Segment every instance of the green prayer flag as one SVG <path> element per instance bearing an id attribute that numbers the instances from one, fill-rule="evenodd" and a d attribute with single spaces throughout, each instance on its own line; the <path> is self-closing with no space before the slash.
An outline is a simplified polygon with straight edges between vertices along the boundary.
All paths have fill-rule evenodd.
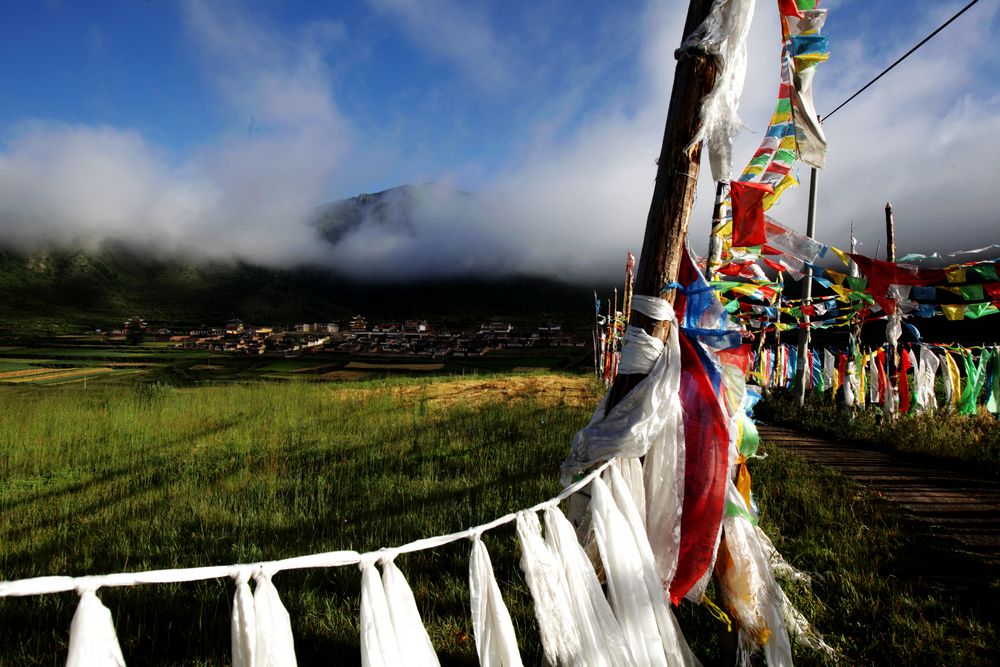
<path id="1" fill-rule="evenodd" d="M 988 263 L 986 264 L 981 264 L 970 267 L 973 271 L 980 275 L 985 280 L 995 281 L 1000 280 L 1000 276 L 998 276 L 997 270 L 995 264 Z"/>
<path id="2" fill-rule="evenodd" d="M 743 417 L 743 436 L 739 448 L 740 452 L 744 457 L 749 458 L 755 455 L 760 445 L 760 440 L 758 431 L 752 419 L 744 414 Z"/>
<path id="3" fill-rule="evenodd" d="M 969 304 L 966 307 L 965 317 L 971 319 L 976 319 L 987 315 L 991 315 L 1000 312 L 1000 310 L 990 302 L 981 302 L 983 303 Z"/>
<path id="4" fill-rule="evenodd" d="M 868 284 L 867 278 L 847 276 L 846 281 L 849 287 L 853 290 L 857 292 L 861 292 L 865 290 Z"/>
<path id="5" fill-rule="evenodd" d="M 963 285 L 958 288 L 960 290 L 961 294 L 966 301 L 982 301 L 984 297 L 983 285 L 978 284 L 973 284 L 969 285 Z"/>

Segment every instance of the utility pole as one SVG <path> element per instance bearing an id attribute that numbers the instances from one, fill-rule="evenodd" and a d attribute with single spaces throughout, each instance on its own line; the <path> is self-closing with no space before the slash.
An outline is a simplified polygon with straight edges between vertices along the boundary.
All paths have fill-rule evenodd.
<path id="1" fill-rule="evenodd" d="M 811 329 L 811 316 L 803 313 L 803 326 L 799 332 L 798 360 L 799 364 L 798 383 L 798 398 L 800 406 L 804 405 L 807 386 L 811 373 L 811 353 L 810 349 Z M 818 184 L 818 170 L 813 166 L 810 175 L 809 200 L 808 206 L 806 235 L 811 239 L 815 236 L 816 205 Z M 812 267 L 807 265 L 804 280 L 801 303 L 803 307 L 811 305 L 812 275 Z"/>
<path id="2" fill-rule="evenodd" d="M 717 69 L 715 57 L 700 51 L 678 51 L 675 72 L 655 181 L 635 282 L 636 294 L 659 297 L 664 286 L 677 278 L 696 192 L 702 146 L 700 142 L 687 151 L 701 124 L 700 113 L 703 99 L 714 87 Z M 690 0 L 682 39 L 689 35 L 705 21 L 712 4 L 712 0 Z M 607 405 L 609 410 L 646 376 L 639 374 L 622 374 L 617 377 L 609 395 Z M 666 341 L 669 323 L 656 321 L 639 312 L 632 312 L 630 322 L 653 336 Z M 670 293 L 663 297 L 672 304 L 674 295 Z"/>

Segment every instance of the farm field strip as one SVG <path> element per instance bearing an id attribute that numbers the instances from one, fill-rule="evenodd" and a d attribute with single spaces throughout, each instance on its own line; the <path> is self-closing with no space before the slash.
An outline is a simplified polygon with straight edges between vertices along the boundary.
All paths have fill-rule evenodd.
<path id="1" fill-rule="evenodd" d="M 96 379 L 102 381 L 122 378 L 122 376 L 127 376 L 141 374 L 145 372 L 143 369 L 127 369 L 125 370 L 111 369 L 110 373 L 101 373 L 93 375 L 83 375 L 75 376 L 69 379 L 55 378 L 57 379 L 39 381 L 37 384 L 43 384 L 47 386 L 60 386 L 64 385 L 84 382 L 85 380 Z"/>
<path id="2" fill-rule="evenodd" d="M 44 372 L 36 374 L 24 375 L 8 378 L 0 378 L 0 381 L 9 384 L 32 383 L 43 384 L 60 380 L 70 380 L 77 377 L 81 380 L 85 377 L 94 377 L 106 374 L 115 373 L 115 369 L 104 367 L 86 367 L 84 368 L 62 369 L 44 369 Z"/>
<path id="3" fill-rule="evenodd" d="M 444 363 L 374 363 L 370 362 L 350 361 L 344 368 L 347 370 L 393 370 L 416 371 L 434 371 L 444 369 Z"/>
<path id="4" fill-rule="evenodd" d="M 63 369 L 44 367 L 35 367 L 26 369 L 12 370 L 0 372 L 0 381 L 11 380 L 17 378 L 56 372 Z"/>

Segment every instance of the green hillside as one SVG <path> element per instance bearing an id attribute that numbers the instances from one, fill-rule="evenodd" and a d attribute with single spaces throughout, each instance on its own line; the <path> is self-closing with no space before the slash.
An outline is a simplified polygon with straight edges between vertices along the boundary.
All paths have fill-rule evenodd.
<path id="1" fill-rule="evenodd" d="M 117 243 L 106 243 L 99 251 L 57 250 L 29 253 L 0 248 L 0 333 L 8 335 L 70 332 L 116 326 L 129 317 L 139 315 L 152 325 L 219 323 L 233 317 L 256 323 L 286 324 L 301 321 L 344 321 L 357 312 L 376 319 L 423 318 L 442 324 L 461 324 L 498 318 L 527 323 L 557 321 L 568 327 L 586 327 L 592 312 L 592 286 L 574 286 L 543 278 L 527 277 L 488 279 L 471 276 L 425 282 L 362 284 L 319 268 L 276 269 L 239 262 L 191 263 L 176 259 L 157 259 Z"/>

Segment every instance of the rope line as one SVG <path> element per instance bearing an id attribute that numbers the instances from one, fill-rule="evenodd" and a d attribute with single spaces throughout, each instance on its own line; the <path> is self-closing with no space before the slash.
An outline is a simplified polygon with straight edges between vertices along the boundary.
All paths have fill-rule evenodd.
<path id="1" fill-rule="evenodd" d="M 144 572 L 72 577 L 68 576 L 47 576 L 11 581 L 0 581 L 0 598 L 38 595 L 74 591 L 95 591 L 100 588 L 133 586 L 147 584 L 178 583 L 222 578 L 245 579 L 260 571 L 272 575 L 284 570 L 338 567 L 358 564 L 364 561 L 390 561 L 398 554 L 427 550 L 465 539 L 475 539 L 485 532 L 515 521 L 518 512 L 513 512 L 484 524 L 451 534 L 420 539 L 398 547 L 386 548 L 364 554 L 354 551 L 335 551 L 257 563 L 148 571 Z M 568 486 L 559 495 L 520 511 L 537 512 L 557 505 L 588 485 L 616 460 L 610 458 L 584 477 Z"/>
<path id="2" fill-rule="evenodd" d="M 823 122 L 862 93 L 899 64 L 940 32 L 979 1 L 980 0 L 973 0 L 920 42 L 913 47 L 884 70 L 864 86 L 839 105 L 832 111 L 821 118 L 821 122 Z"/>

